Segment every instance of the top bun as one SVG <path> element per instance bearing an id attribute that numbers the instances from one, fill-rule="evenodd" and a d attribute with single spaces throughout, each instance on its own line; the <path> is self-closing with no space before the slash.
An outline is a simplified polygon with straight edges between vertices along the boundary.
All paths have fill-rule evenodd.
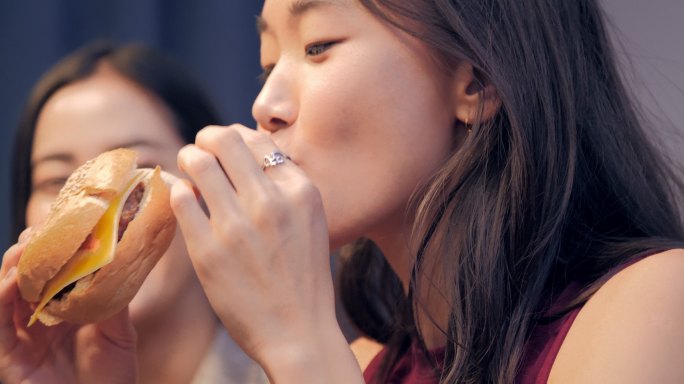
<path id="1" fill-rule="evenodd" d="M 137 155 L 135 151 L 128 149 L 116 149 L 102 154 L 81 166 L 69 177 L 52 206 L 45 223 L 33 233 L 18 264 L 18 284 L 22 297 L 29 302 L 37 302 L 47 282 L 52 279 L 76 252 L 106 211 L 111 201 L 126 188 L 127 184 L 135 175 Z"/>

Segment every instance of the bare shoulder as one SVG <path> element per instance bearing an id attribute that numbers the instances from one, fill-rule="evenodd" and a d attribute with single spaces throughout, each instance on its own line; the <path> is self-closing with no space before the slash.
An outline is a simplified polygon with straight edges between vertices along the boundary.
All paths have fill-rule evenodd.
<path id="1" fill-rule="evenodd" d="M 580 311 L 565 340 L 554 363 L 549 380 L 550 383 L 579 383 L 590 382 L 613 383 L 684 383 L 684 289 L 684 249 L 675 249 L 650 256 L 622 270 L 601 287 Z"/>
<path id="2" fill-rule="evenodd" d="M 350 347 L 360 366 L 362 371 L 364 371 L 373 359 L 382 349 L 383 345 L 369 338 L 365 337 L 359 337 L 353 341 L 350 345 Z"/>

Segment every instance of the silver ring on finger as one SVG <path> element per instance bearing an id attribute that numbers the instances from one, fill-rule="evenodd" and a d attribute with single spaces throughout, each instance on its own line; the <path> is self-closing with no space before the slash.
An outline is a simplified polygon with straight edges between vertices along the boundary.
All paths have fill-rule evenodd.
<path id="1" fill-rule="evenodd" d="M 262 166 L 262 170 L 266 170 L 268 168 L 275 167 L 284 164 L 286 160 L 290 160 L 290 157 L 278 151 L 272 151 L 272 152 L 264 156 Z"/>

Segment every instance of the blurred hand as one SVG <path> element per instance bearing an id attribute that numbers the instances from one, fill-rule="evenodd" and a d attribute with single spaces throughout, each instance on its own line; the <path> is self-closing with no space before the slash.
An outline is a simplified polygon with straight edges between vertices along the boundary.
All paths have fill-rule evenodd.
<path id="1" fill-rule="evenodd" d="M 136 379 L 136 334 L 129 318 L 127 309 L 108 320 L 100 323 L 81 326 L 71 325 L 63 323 L 51 328 L 38 323 L 26 328 L 32 309 L 19 295 L 16 274 L 16 266 L 23 251 L 26 241 L 30 235 L 26 230 L 20 238 L 19 243 L 12 246 L 4 254 L 0 271 L 0 381 L 5 384 L 24 383 L 71 383 L 80 382 L 133 383 Z"/>

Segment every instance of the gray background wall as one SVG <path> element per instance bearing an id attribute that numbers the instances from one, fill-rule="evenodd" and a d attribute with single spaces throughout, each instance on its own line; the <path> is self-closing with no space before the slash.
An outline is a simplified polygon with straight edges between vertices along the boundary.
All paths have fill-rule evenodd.
<path id="1" fill-rule="evenodd" d="M 177 57 L 193 70 L 204 84 L 219 107 L 226 122 L 239 122 L 251 125 L 250 105 L 258 90 L 258 41 L 254 26 L 254 16 L 259 13 L 262 1 L 250 0 L 4 0 L 0 5 L 0 249 L 6 249 L 10 243 L 8 224 L 9 210 L 8 205 L 11 140 L 22 104 L 36 79 L 59 58 L 92 38 L 105 37 L 123 41 L 139 41 L 158 47 Z M 623 44 L 622 60 L 634 70 L 630 82 L 646 107 L 659 118 L 668 135 L 673 131 L 684 132 L 684 22 L 684 0 L 602 0 Z M 681 159 L 680 150 L 668 139 L 670 150 Z"/>
<path id="2" fill-rule="evenodd" d="M 622 47 L 618 47 L 629 79 L 629 83 L 654 122 L 664 146 L 674 157 L 680 165 L 684 164 L 684 142 L 682 138 L 684 129 L 684 0 L 601 0 L 613 24 L 614 35 Z"/>

